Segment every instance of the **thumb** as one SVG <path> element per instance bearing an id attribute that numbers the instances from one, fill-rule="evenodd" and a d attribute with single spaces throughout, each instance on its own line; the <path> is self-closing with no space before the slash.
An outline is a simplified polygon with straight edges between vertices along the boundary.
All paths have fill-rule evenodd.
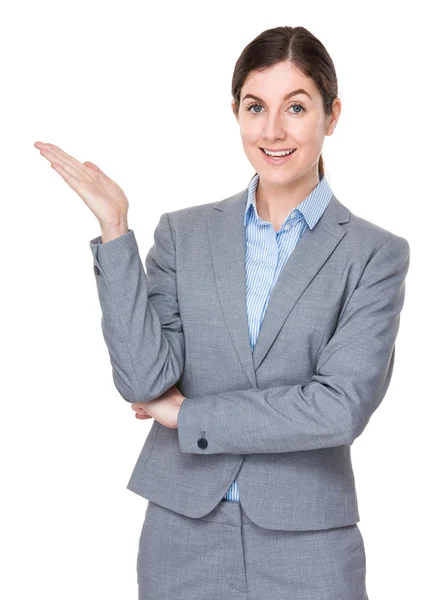
<path id="1" fill-rule="evenodd" d="M 103 173 L 99 167 L 93 163 L 89 161 L 85 161 L 83 164 L 95 170 Z"/>

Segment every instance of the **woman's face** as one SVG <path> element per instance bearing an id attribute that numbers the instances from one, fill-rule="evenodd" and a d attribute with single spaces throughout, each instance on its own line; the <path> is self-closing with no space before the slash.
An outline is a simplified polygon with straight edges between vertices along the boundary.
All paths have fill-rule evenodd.
<path id="1" fill-rule="evenodd" d="M 334 102 L 332 116 L 326 117 L 324 113 L 322 99 L 313 81 L 304 75 L 291 62 L 287 61 L 273 66 L 262 72 L 255 71 L 250 74 L 241 90 L 238 119 L 243 147 L 248 159 L 263 181 L 283 185 L 312 174 L 317 177 L 319 157 L 321 153 L 325 135 L 332 134 L 340 112 L 340 101 L 337 97 Z M 296 149 L 284 163 L 274 163 L 267 159 L 261 148 L 272 150 Z M 294 91 L 299 91 L 294 96 L 289 94 Z M 234 113 L 234 99 L 231 105 Z"/>

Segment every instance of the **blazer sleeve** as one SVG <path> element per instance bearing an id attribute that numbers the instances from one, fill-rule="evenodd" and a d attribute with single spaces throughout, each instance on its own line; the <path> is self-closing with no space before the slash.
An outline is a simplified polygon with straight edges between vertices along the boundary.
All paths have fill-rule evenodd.
<path id="1" fill-rule="evenodd" d="M 361 434 L 385 395 L 391 379 L 394 364 L 395 346 L 405 294 L 405 280 L 409 266 L 410 249 L 406 238 L 394 235 L 370 259 L 346 305 L 342 307 L 335 332 L 319 356 L 315 373 L 309 382 L 303 385 L 291 385 L 230 391 L 186 398 L 181 405 L 178 416 L 178 440 L 182 453 L 219 454 L 280 453 L 324 448 L 351 444 Z M 197 443 L 201 437 L 206 438 L 206 443 Z"/>
<path id="2" fill-rule="evenodd" d="M 127 233 L 105 243 L 100 236 L 90 241 L 97 287 L 102 314 L 101 323 L 104 339 L 108 349 L 114 383 L 121 396 L 128 402 L 144 402 L 156 398 L 173 385 L 177 384 L 183 372 L 184 360 L 184 339 L 176 291 L 175 247 L 169 223 L 168 213 L 163 213 L 154 232 L 154 242 L 145 259 L 146 274 L 142 264 L 134 232 L 131 228 Z"/>

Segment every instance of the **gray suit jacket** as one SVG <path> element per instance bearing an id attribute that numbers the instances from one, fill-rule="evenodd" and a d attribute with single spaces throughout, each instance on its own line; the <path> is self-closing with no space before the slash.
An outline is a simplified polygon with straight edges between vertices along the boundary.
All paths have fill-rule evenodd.
<path id="1" fill-rule="evenodd" d="M 209 513 L 220 501 L 236 476 L 244 512 L 258 525 L 267 529 L 312 530 L 344 526 L 360 521 L 350 451 L 354 440 L 360 435 L 384 397 L 391 379 L 410 253 L 408 241 L 354 214 L 333 195 L 314 230 L 307 228 L 284 267 L 270 297 L 262 326 L 253 353 L 250 346 L 246 305 L 244 212 L 248 188 L 226 199 L 162 214 L 143 268 L 133 230 L 102 245 L 100 236 L 90 242 L 102 315 L 102 330 L 109 353 L 114 384 L 122 397 L 130 403 L 152 400 L 176 384 L 186 398 L 180 409 L 177 428 L 167 428 L 154 420 L 126 488 L 171 510 L 196 518 Z"/>

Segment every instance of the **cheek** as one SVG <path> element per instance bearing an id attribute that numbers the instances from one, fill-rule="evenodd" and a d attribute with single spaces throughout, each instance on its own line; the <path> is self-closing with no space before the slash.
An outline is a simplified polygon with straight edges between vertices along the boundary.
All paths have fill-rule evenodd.
<path id="1" fill-rule="evenodd" d="M 259 143 L 257 138 L 253 136 L 242 136 L 242 144 L 245 155 L 252 161 L 257 160 L 258 143 Z"/>
<path id="2" fill-rule="evenodd" d="M 252 124 L 248 126 L 244 124 L 240 129 L 240 133 L 244 146 L 253 144 L 256 145 L 257 141 L 260 136 L 260 131 L 256 125 Z"/>
<path id="3" fill-rule="evenodd" d="M 294 138 L 299 144 L 300 148 L 306 152 L 306 153 L 315 154 L 320 152 L 322 148 L 324 138 L 324 134 L 322 130 L 316 127 L 307 124 L 307 126 L 300 128 Z"/>

